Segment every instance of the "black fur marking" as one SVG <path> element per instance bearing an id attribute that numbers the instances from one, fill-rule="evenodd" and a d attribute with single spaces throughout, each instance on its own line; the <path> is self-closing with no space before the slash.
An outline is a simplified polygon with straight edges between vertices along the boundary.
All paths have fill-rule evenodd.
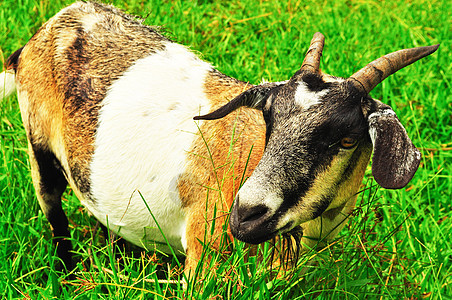
<path id="1" fill-rule="evenodd" d="M 24 47 L 22 47 L 17 50 L 11 55 L 8 58 L 6 62 L 6 69 L 14 69 L 16 72 L 19 62 L 19 58 L 22 51 Z"/>
<path id="2" fill-rule="evenodd" d="M 61 197 L 61 195 L 64 191 L 67 185 L 67 181 L 62 170 L 61 164 L 54 154 L 48 150 L 35 143 L 32 135 L 30 132 L 29 137 L 31 143 L 34 156 L 38 164 L 41 183 L 40 182 L 41 193 L 49 194 L 54 195 Z"/>
<path id="3" fill-rule="evenodd" d="M 314 219 L 320 216 L 328 207 L 332 201 L 335 193 L 330 193 L 327 195 L 323 195 L 319 200 L 319 201 L 314 204 L 312 208 L 313 209 L 312 218 L 313 219 Z"/>
<path id="4" fill-rule="evenodd" d="M 73 163 L 71 167 L 71 173 L 72 177 L 76 180 L 77 186 L 81 193 L 88 194 L 90 193 L 90 183 L 89 178 L 87 178 L 83 172 L 83 168 L 77 163 Z"/>
<path id="5" fill-rule="evenodd" d="M 66 72 L 67 82 L 65 89 L 65 100 L 70 102 L 71 110 L 72 108 L 74 113 L 89 102 L 89 95 L 94 92 L 90 83 L 90 78 L 85 77 L 77 71 L 77 66 L 85 66 L 86 69 L 89 60 L 86 52 L 87 44 L 85 34 L 81 28 L 77 28 L 77 37 L 72 46 L 67 49 L 65 54 L 69 62 L 73 63 L 73 68 L 72 68 Z"/>
<path id="6" fill-rule="evenodd" d="M 72 270 L 72 253 L 71 255 L 72 245 L 70 239 L 70 233 L 68 227 L 68 220 L 62 208 L 60 202 L 59 206 L 52 206 L 47 212 L 46 216 L 53 229 L 53 243 L 57 249 L 57 253 L 58 257 L 62 260 L 67 270 Z"/>
<path id="7" fill-rule="evenodd" d="M 320 74 L 314 73 L 306 72 L 308 73 L 303 73 L 302 78 L 302 80 L 306 83 L 309 90 L 313 92 L 318 92 L 331 87 L 333 83 L 328 83 L 324 81 Z"/>
<path id="8" fill-rule="evenodd" d="M 54 238 L 53 241 L 57 249 L 57 253 L 65 265 L 66 269 L 71 270 L 72 266 L 71 254 L 72 246 L 70 240 L 70 233 L 68 227 L 68 220 L 62 208 L 61 197 L 68 184 L 60 163 L 53 153 L 37 144 L 33 142 L 33 137 L 30 133 L 30 142 L 32 146 L 33 154 L 38 166 L 40 177 L 39 193 L 46 205 L 44 212 L 52 228 Z"/>
<path id="9" fill-rule="evenodd" d="M 270 106 L 268 110 L 264 109 L 264 108 L 262 109 L 263 115 L 264 120 L 266 124 L 266 138 L 265 145 L 267 145 L 269 140 L 272 129 L 273 122 L 271 122 L 271 118 L 270 117 L 272 113 L 272 106 Z"/>
<path id="10" fill-rule="evenodd" d="M 349 161 L 347 166 L 340 177 L 340 179 L 337 183 L 337 185 L 340 185 L 349 179 L 352 175 L 358 164 L 360 158 L 364 151 L 363 147 L 365 147 L 364 144 L 369 144 L 371 143 L 369 137 L 365 137 L 360 143 L 364 145 L 358 145 L 357 148 L 352 155 Z"/>

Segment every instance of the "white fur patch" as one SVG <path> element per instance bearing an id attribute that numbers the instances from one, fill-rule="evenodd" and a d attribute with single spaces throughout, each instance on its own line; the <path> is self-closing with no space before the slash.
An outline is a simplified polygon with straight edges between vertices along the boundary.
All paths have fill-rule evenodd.
<path id="1" fill-rule="evenodd" d="M 13 94 L 16 90 L 15 77 L 15 72 L 12 70 L 8 70 L 0 74 L 0 99 L 2 99 L 8 97 Z"/>
<path id="2" fill-rule="evenodd" d="M 111 86 L 101 108 L 95 144 L 95 150 L 91 165 L 91 184 L 94 203 L 88 201 L 83 204 L 105 225 L 108 217 L 109 227 L 129 241 L 137 245 L 146 247 L 153 244 L 152 240 L 165 243 L 140 194 L 142 195 L 166 237 L 175 250 L 184 251 L 186 246 L 185 235 L 186 223 L 177 188 L 177 182 L 179 175 L 186 171 L 186 160 L 187 152 L 196 136 L 197 128 L 192 118 L 197 115 L 209 112 L 211 107 L 203 91 L 204 80 L 211 67 L 181 45 L 168 43 L 165 49 L 138 61 Z M 163 246 L 158 248 L 167 251 Z"/>
<path id="3" fill-rule="evenodd" d="M 324 96 L 330 91 L 327 89 L 318 92 L 314 92 L 310 90 L 307 86 L 305 82 L 301 81 L 299 84 L 295 93 L 295 103 L 300 106 L 306 109 L 312 106 L 312 105 L 319 104 L 323 96 Z"/>
<path id="4" fill-rule="evenodd" d="M 86 32 L 91 32 L 96 27 L 99 22 L 105 21 L 106 20 L 102 19 L 103 16 L 99 14 L 91 13 L 92 14 L 87 14 L 82 16 L 81 19 L 81 23 L 83 24 L 83 28 L 85 31 Z"/>
<path id="5" fill-rule="evenodd" d="M 282 85 L 287 83 L 288 82 L 290 81 L 288 80 L 276 82 L 271 82 L 267 80 L 264 78 L 263 77 L 260 83 L 260 85 L 268 83 L 271 83 L 277 85 Z"/>

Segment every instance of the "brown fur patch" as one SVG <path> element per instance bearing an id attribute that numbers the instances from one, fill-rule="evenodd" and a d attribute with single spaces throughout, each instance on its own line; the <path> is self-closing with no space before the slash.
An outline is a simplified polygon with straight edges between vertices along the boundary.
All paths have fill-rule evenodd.
<path id="1" fill-rule="evenodd" d="M 151 28 L 143 25 L 132 17 L 123 13 L 114 7 L 90 2 L 78 2 L 63 10 L 48 21 L 23 49 L 17 71 L 17 76 L 19 83 L 19 94 L 27 95 L 28 103 L 21 106 L 29 106 L 22 118 L 34 141 L 39 141 L 55 153 L 72 178 L 73 182 L 82 194 L 88 195 L 90 190 L 89 179 L 90 172 L 89 166 L 94 149 L 94 138 L 97 126 L 98 111 L 109 86 L 128 68 L 137 60 L 164 48 L 166 43 L 170 41 Z"/>
<path id="2" fill-rule="evenodd" d="M 180 195 L 187 214 L 187 263 L 186 268 L 194 270 L 202 252 L 202 246 L 198 239 L 207 243 L 217 250 L 225 237 L 221 236 L 224 226 L 228 227 L 228 217 L 235 195 L 244 179 L 250 176 L 262 156 L 265 145 L 265 125 L 261 111 L 245 108 L 232 113 L 221 119 L 213 121 L 204 121 L 200 127 L 200 131 L 188 155 L 188 170 L 194 170 L 189 174 L 184 174 L 179 183 Z M 206 79 L 205 92 L 212 105 L 212 109 L 216 109 L 242 92 L 251 87 L 245 83 L 226 76 L 216 71 L 212 71 Z M 210 231 L 213 224 L 215 229 Z M 233 239 L 229 232 L 229 238 Z"/>

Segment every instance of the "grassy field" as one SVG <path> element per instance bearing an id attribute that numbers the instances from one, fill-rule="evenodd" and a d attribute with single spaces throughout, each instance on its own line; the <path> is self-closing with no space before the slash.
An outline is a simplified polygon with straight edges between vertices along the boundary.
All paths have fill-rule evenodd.
<path id="1" fill-rule="evenodd" d="M 354 216 L 334 243 L 322 251 L 301 257 L 296 274 L 286 278 L 270 279 L 264 267 L 243 260 L 244 245 L 240 242 L 226 262 L 218 260 L 216 274 L 209 274 L 188 283 L 186 289 L 176 281 L 182 277 L 176 259 L 152 254 L 124 254 L 122 269 L 117 268 L 111 249 L 94 229 L 96 222 L 90 218 L 70 190 L 64 195 L 64 205 L 70 220 L 78 272 L 74 280 L 57 275 L 54 267 L 56 263 L 49 225 L 38 207 L 31 181 L 26 150 L 26 139 L 16 98 L 0 99 L 0 279 L 0 298 L 5 299 L 185 299 L 424 299 L 452 299 L 452 101 L 450 92 L 452 77 L 451 62 L 452 34 L 450 2 L 445 0 L 345 1 L 340 0 L 322 1 L 204 1 L 116 0 L 111 2 L 128 12 L 146 18 L 147 25 L 161 25 L 168 36 L 190 47 L 227 74 L 255 84 L 263 80 L 278 81 L 287 79 L 299 68 L 313 33 L 319 30 L 327 37 L 321 67 L 328 74 L 346 77 L 375 58 L 398 49 L 442 43 L 437 52 L 390 77 L 372 92 L 372 96 L 392 106 L 415 144 L 423 154 L 421 165 L 414 178 L 405 189 L 393 191 L 377 188 L 368 169 Z M 4 60 L 15 50 L 25 44 L 43 23 L 71 1 L 59 0 L 2 0 L 0 4 L 0 57 Z M 316 267 L 306 263 L 309 257 Z"/>

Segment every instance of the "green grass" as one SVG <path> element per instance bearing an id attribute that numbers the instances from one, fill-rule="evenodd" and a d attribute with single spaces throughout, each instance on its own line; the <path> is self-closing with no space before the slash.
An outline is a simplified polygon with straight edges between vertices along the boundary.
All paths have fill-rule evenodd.
<path id="1" fill-rule="evenodd" d="M 313 32 L 320 31 L 327 37 L 321 67 L 325 72 L 338 76 L 348 76 L 372 60 L 389 52 L 404 48 L 442 43 L 437 52 L 390 77 L 372 92 L 372 96 L 392 105 L 415 144 L 423 154 L 421 166 L 406 189 L 393 191 L 376 188 L 369 170 L 363 182 L 367 188 L 360 196 L 355 214 L 335 243 L 320 253 L 312 253 L 300 259 L 299 276 L 270 280 L 264 267 L 242 259 L 246 250 L 241 242 L 226 261 L 213 259 L 218 272 L 198 279 L 198 287 L 189 282 L 186 290 L 179 284 L 161 279 L 179 280 L 181 271 L 174 258 L 148 253 L 124 253 L 121 269 L 117 268 L 111 249 L 93 229 L 96 222 L 86 214 L 71 191 L 66 192 L 64 204 L 70 220 L 78 273 L 74 281 L 55 273 L 55 259 L 48 222 L 39 209 L 31 182 L 26 151 L 26 139 L 16 98 L 0 99 L 0 279 L 0 297 L 8 299 L 74 298 L 79 299 L 181 299 L 185 298 L 214 299 L 373 299 L 452 299 L 452 214 L 451 210 L 452 186 L 452 146 L 451 53 L 452 45 L 451 6 L 447 0 L 345 1 L 201 1 L 111 1 L 131 13 L 145 17 L 148 25 L 163 25 L 167 35 L 190 47 L 227 74 L 252 83 L 259 83 L 262 78 L 272 81 L 287 80 L 300 66 Z M 0 49 L 4 59 L 27 42 L 40 25 L 71 1 L 3 0 L 0 4 Z M 94 268 L 93 264 L 109 269 L 112 273 Z M 315 267 L 305 261 L 312 256 Z M 268 252 L 268 244 L 261 251 Z"/>

